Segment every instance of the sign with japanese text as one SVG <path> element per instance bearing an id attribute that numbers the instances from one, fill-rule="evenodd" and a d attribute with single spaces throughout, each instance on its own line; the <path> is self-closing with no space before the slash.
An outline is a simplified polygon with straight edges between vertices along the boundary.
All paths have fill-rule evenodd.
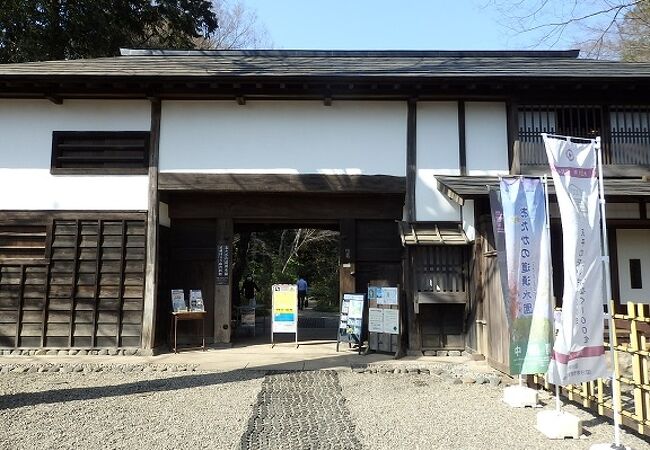
<path id="1" fill-rule="evenodd" d="M 590 381 L 607 376 L 603 342 L 604 324 L 603 310 L 604 296 L 601 238 L 596 145 L 594 141 L 587 143 L 575 143 L 569 138 L 556 138 L 543 135 L 546 151 L 551 169 L 562 222 L 563 244 L 564 287 L 561 319 L 553 350 L 553 356 L 548 371 L 548 379 L 552 384 L 564 385 Z"/>
<path id="2" fill-rule="evenodd" d="M 505 294 L 510 337 L 509 368 L 511 374 L 532 374 L 546 372 L 550 360 L 553 333 L 550 268 L 550 248 L 549 235 L 546 225 L 546 202 L 543 182 L 537 178 L 509 177 L 501 179 L 500 188 L 507 269 L 508 290 Z"/>
<path id="3" fill-rule="evenodd" d="M 398 287 L 388 287 L 368 286 L 368 298 L 369 302 L 376 299 L 376 305 L 398 305 Z"/>
<path id="4" fill-rule="evenodd" d="M 190 311 L 205 311 L 204 304 L 202 296 L 202 290 L 190 290 Z"/>
<path id="5" fill-rule="evenodd" d="M 365 295 L 361 294 L 355 294 L 345 293 L 342 299 L 338 338 L 339 341 L 361 343 L 363 330 L 363 315 L 365 303 Z"/>
<path id="6" fill-rule="evenodd" d="M 172 289 L 171 292 L 172 307 L 174 312 L 183 311 L 187 311 L 187 305 L 185 299 L 184 290 L 180 289 Z"/>
<path id="7" fill-rule="evenodd" d="M 284 284 L 285 285 L 272 285 L 272 333 L 297 333 L 298 323 L 298 300 L 296 286 Z"/>
<path id="8" fill-rule="evenodd" d="M 217 245 L 216 256 L 216 284 L 228 284 L 229 282 L 230 251 L 230 246 L 226 243 L 221 243 Z"/>

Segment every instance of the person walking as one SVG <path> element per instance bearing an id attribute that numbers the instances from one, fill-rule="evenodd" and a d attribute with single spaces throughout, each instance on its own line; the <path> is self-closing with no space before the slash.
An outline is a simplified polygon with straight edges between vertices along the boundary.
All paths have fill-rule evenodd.
<path id="1" fill-rule="evenodd" d="M 298 297 L 299 309 L 302 310 L 307 306 L 307 301 L 306 297 L 308 288 L 307 282 L 300 276 L 297 282 Z"/>
<path id="2" fill-rule="evenodd" d="M 241 292 L 246 300 L 249 306 L 254 307 L 256 306 L 256 300 L 255 296 L 256 292 L 259 292 L 259 288 L 255 282 L 250 274 L 246 276 L 245 280 L 242 284 Z"/>

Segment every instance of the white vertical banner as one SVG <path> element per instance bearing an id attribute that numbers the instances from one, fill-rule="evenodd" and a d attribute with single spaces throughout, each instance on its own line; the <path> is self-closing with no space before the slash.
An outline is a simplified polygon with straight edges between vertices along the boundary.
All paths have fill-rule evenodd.
<path id="1" fill-rule="evenodd" d="M 605 301 L 604 294 L 601 241 L 596 142 L 576 143 L 567 137 L 551 137 L 543 135 L 561 217 L 563 236 L 563 261 L 564 285 L 561 322 L 554 346 L 552 358 L 548 372 L 548 379 L 552 384 L 565 385 L 590 381 L 607 376 L 603 342 L 604 324 L 603 305 Z"/>

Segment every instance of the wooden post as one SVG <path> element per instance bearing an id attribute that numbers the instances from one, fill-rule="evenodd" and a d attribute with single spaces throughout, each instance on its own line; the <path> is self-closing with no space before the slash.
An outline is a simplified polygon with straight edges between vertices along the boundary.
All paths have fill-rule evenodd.
<path id="1" fill-rule="evenodd" d="M 340 300 L 344 293 L 351 293 L 356 291 L 355 269 L 356 249 L 356 223 L 354 219 L 340 219 L 340 261 L 341 265 L 339 269 L 339 286 Z"/>
<path id="2" fill-rule="evenodd" d="M 406 319 L 406 327 L 404 328 L 408 333 L 407 339 L 408 345 L 407 354 L 422 355 L 422 344 L 419 321 L 415 309 L 415 295 L 416 287 L 414 281 L 414 255 L 415 249 L 411 247 L 404 248 L 403 269 L 403 282 L 405 297 L 403 302 Z"/>
<path id="3" fill-rule="evenodd" d="M 159 204 L 158 181 L 159 153 L 161 110 L 161 101 L 157 98 L 151 98 L 151 116 L 149 158 L 149 201 L 147 217 L 146 250 L 145 284 L 141 346 L 146 349 L 152 349 L 155 344 L 155 323 L 157 299 L 158 271 L 158 240 Z"/>
<path id="4" fill-rule="evenodd" d="M 228 282 L 224 283 L 217 278 L 217 261 L 215 257 L 215 266 L 214 281 L 215 285 L 214 294 L 214 328 L 213 333 L 214 343 L 229 343 L 231 340 L 231 314 L 232 308 L 231 289 L 232 279 L 231 263 L 233 228 L 233 223 L 232 219 L 217 219 L 216 227 L 217 239 L 217 245 L 216 254 L 219 245 L 227 245 L 228 253 L 226 262 L 228 270 Z"/>
<path id="5" fill-rule="evenodd" d="M 416 201 L 415 196 L 417 172 L 417 101 L 413 99 L 408 100 L 407 121 L 406 164 L 406 221 L 411 223 L 417 220 L 416 213 Z"/>

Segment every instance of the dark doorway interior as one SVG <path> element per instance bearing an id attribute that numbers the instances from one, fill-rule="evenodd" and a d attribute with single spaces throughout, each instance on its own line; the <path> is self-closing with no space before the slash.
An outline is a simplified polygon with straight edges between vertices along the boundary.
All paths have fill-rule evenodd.
<path id="1" fill-rule="evenodd" d="M 331 339 L 336 338 L 337 316 L 339 301 L 339 262 L 340 236 L 338 223 L 293 224 L 281 223 L 234 223 L 232 280 L 233 318 L 234 322 L 233 339 L 234 343 L 266 342 L 270 340 L 271 285 L 276 284 L 293 284 L 302 276 L 309 284 L 306 308 L 299 312 L 299 341 Z M 255 282 L 256 324 L 254 336 L 251 327 L 242 327 L 238 320 L 238 308 L 249 306 L 250 302 L 246 297 L 242 288 L 247 275 Z M 280 342 L 294 339 L 293 335 L 276 335 L 275 340 Z"/>

